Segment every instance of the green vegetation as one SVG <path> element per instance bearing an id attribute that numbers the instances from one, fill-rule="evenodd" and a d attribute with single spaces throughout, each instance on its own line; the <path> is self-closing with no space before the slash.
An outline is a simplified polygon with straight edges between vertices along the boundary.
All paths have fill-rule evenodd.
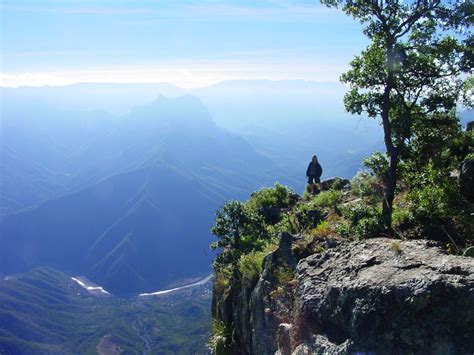
<path id="1" fill-rule="evenodd" d="M 355 176 L 352 181 L 352 192 L 357 196 L 362 198 L 366 198 L 372 200 L 381 200 L 383 195 L 383 186 L 381 183 L 380 179 L 366 171 L 362 171 Z"/>
<path id="2" fill-rule="evenodd" d="M 230 283 L 230 279 L 232 275 L 232 271 L 231 267 L 225 267 L 218 269 L 214 269 L 214 285 L 213 287 L 216 293 L 223 294 L 225 290 L 229 287 Z"/>
<path id="3" fill-rule="evenodd" d="M 212 327 L 210 339 L 208 344 L 210 348 L 214 354 L 223 354 L 227 353 L 228 347 L 231 340 L 232 332 L 229 328 L 224 322 L 213 319 L 212 323 Z"/>
<path id="4" fill-rule="evenodd" d="M 216 213 L 216 221 L 211 231 L 220 239 L 211 245 L 212 250 L 221 249 L 222 251 L 217 257 L 214 263 L 214 269 L 218 270 L 233 264 L 237 263 L 241 256 L 254 250 L 262 250 L 268 242 L 269 238 L 263 217 L 246 204 L 236 201 L 229 201 Z"/>
<path id="5" fill-rule="evenodd" d="M 284 208 L 288 207 L 292 203 L 294 203 L 294 192 L 289 188 L 278 183 L 275 183 L 274 188 L 264 188 L 260 190 L 253 193 L 247 203 L 247 206 L 255 211 L 258 211 L 263 208 Z"/>
<path id="6" fill-rule="evenodd" d="M 247 202 L 231 201 L 227 202 L 216 214 L 215 224 L 211 230 L 219 239 L 211 245 L 211 249 L 219 249 L 220 253 L 216 258 L 213 265 L 215 277 L 214 291 L 222 294 L 234 282 L 238 282 L 250 288 L 255 285 L 262 271 L 263 259 L 268 253 L 276 248 L 278 234 L 283 231 L 292 230 L 297 222 L 296 217 L 289 212 L 297 201 L 294 192 L 288 188 L 276 183 L 274 187 L 262 189 L 254 193 Z M 272 215 L 267 214 L 269 208 Z"/>
<path id="7" fill-rule="evenodd" d="M 445 2 L 437 0 L 406 2 L 394 0 L 384 1 L 359 1 L 320 0 L 329 7 L 341 7 L 343 11 L 361 22 L 364 27 L 364 33 L 370 41 L 368 47 L 350 63 L 351 67 L 340 79 L 351 87 L 344 99 L 345 109 L 352 114 L 366 113 L 370 118 L 379 118 L 382 124 L 387 155 L 374 156 L 368 164 L 383 182 L 382 217 L 388 233 L 392 233 L 392 222 L 393 204 L 400 177 L 402 163 L 419 168 L 429 162 L 438 167 L 445 148 L 453 141 L 449 138 L 460 134 L 456 112 L 458 103 L 464 98 L 466 106 L 471 106 L 472 95 L 466 94 L 468 87 L 472 88 L 472 79 L 465 80 L 473 70 L 472 34 L 465 30 L 472 22 L 472 3 L 464 1 Z M 420 199 L 425 199 L 427 194 L 421 193 Z M 432 190 L 437 194 L 441 192 Z"/>
<path id="8" fill-rule="evenodd" d="M 319 238 L 327 238 L 333 235 L 334 234 L 334 230 L 332 226 L 328 221 L 324 220 L 319 223 L 314 229 L 310 230 L 310 234 L 314 237 Z"/>
<path id="9" fill-rule="evenodd" d="M 311 203 L 315 206 L 313 207 L 318 207 L 324 209 L 336 209 L 338 205 L 342 202 L 343 198 L 343 195 L 341 191 L 335 190 L 331 190 L 327 191 L 322 191 L 320 194 L 316 195 Z"/>
<path id="10" fill-rule="evenodd" d="M 456 176 L 461 159 L 474 151 L 472 135 L 456 130 L 455 135 L 459 139 L 449 139 L 443 144 L 439 143 L 432 151 L 431 158 L 420 161 L 409 159 L 400 162 L 398 173 L 399 182 L 392 206 L 392 229 L 388 232 L 382 206 L 388 166 L 388 157 L 378 152 L 363 160 L 366 169 L 353 178 L 350 189 L 344 188 L 344 193 L 337 184 L 315 196 L 296 197 L 291 190 L 280 185 L 258 191 L 245 203 L 233 201 L 227 203 L 217 214 L 216 224 L 212 230 L 220 240 L 213 245 L 221 251 L 214 264 L 216 283 L 221 290 L 231 286 L 233 279 L 251 288 L 257 281 L 262 269 L 262 262 L 269 248 L 275 248 L 280 232 L 286 232 L 304 236 L 294 250 L 299 256 L 324 251 L 324 247 L 320 242 L 328 239 L 359 240 L 380 237 L 409 238 L 426 238 L 442 241 L 449 252 L 458 253 L 473 244 L 474 226 L 471 215 L 474 211 L 473 204 L 462 195 L 459 182 Z M 268 218 L 268 208 L 278 218 Z"/>
<path id="11" fill-rule="evenodd" d="M 376 207 L 364 202 L 358 202 L 346 206 L 342 209 L 343 219 L 336 229 L 341 236 L 348 238 L 357 239 L 357 240 L 378 237 L 384 236 L 384 224 L 380 210 Z"/>
<path id="12" fill-rule="evenodd" d="M 169 297 L 130 299 L 123 299 L 112 296 L 106 297 L 92 296 L 64 274 L 49 268 L 42 267 L 0 282 L 0 316 L 2 323 L 0 330 L 0 354 L 25 354 L 96 353 L 100 348 L 105 354 L 115 347 L 126 353 L 142 353 L 146 351 L 153 353 L 188 354 L 192 353 L 205 354 L 207 336 L 210 326 L 209 308 L 211 299 L 208 294 L 190 297 L 175 295 Z"/>
<path id="13" fill-rule="evenodd" d="M 239 261 L 239 269 L 242 279 L 243 284 L 248 288 L 252 288 L 257 281 L 262 271 L 262 265 L 264 257 L 269 253 L 266 251 L 253 251 L 249 253 L 242 255 Z"/>
<path id="14" fill-rule="evenodd" d="M 390 247 L 392 251 L 396 254 L 401 254 L 402 252 L 402 250 L 400 244 L 397 242 L 392 242 Z"/>

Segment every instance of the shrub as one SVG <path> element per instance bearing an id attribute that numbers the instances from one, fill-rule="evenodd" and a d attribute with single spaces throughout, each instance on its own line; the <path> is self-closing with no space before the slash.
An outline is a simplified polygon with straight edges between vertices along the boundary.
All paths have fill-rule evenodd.
<path id="1" fill-rule="evenodd" d="M 355 225 L 354 230 L 354 236 L 358 239 L 365 239 L 379 237 L 384 233 L 385 227 L 383 220 L 380 214 L 379 214 L 363 218 Z"/>
<path id="2" fill-rule="evenodd" d="M 333 227 L 331 225 L 328 221 L 323 221 L 319 223 L 317 227 L 311 230 L 310 233 L 311 235 L 317 238 L 326 238 L 332 235 L 334 231 Z"/>
<path id="3" fill-rule="evenodd" d="M 341 203 L 343 198 L 343 194 L 341 191 L 337 190 L 327 190 L 329 191 L 324 191 L 314 197 L 313 201 L 309 204 L 312 204 L 316 206 L 316 207 L 323 208 L 335 209 Z"/>
<path id="4" fill-rule="evenodd" d="M 229 287 L 232 273 L 230 268 L 229 267 L 225 267 L 215 272 L 214 283 L 214 290 L 215 290 L 217 294 L 223 294 L 225 290 Z"/>
<path id="5" fill-rule="evenodd" d="M 343 190 L 346 184 L 345 185 L 345 180 L 338 177 L 334 178 L 329 180 L 324 183 L 327 184 L 329 189 L 332 190 Z"/>
<path id="6" fill-rule="evenodd" d="M 238 261 L 241 255 L 254 250 L 261 250 L 268 242 L 269 236 L 264 222 L 262 216 L 238 201 L 228 201 L 216 214 L 215 224 L 210 231 L 219 239 L 210 245 L 213 250 L 220 248 L 221 252 L 216 258 L 213 264 L 214 269 L 218 270 Z"/>
<path id="7" fill-rule="evenodd" d="M 387 155 L 380 152 L 376 152 L 369 157 L 368 157 L 363 160 L 363 165 L 369 169 L 376 177 L 382 180 L 385 180 L 388 174 L 389 162 Z"/>
<path id="8" fill-rule="evenodd" d="M 300 223 L 294 213 L 283 213 L 281 219 L 278 223 L 272 225 L 268 225 L 267 227 L 269 234 L 275 237 L 281 232 L 288 232 L 294 234 L 303 232 L 301 227 Z"/>
<path id="9" fill-rule="evenodd" d="M 297 286 L 297 283 L 295 279 L 295 275 L 293 270 L 286 266 L 282 266 L 274 270 L 274 275 L 276 279 L 277 283 L 276 283 L 275 287 L 270 294 L 272 298 L 279 298 L 283 300 L 288 300 L 292 298 L 291 295 L 294 291 Z"/>
<path id="10" fill-rule="evenodd" d="M 290 285 L 294 279 L 294 273 L 291 269 L 284 267 L 277 269 L 274 274 L 276 278 L 279 285 L 286 286 Z"/>
<path id="11" fill-rule="evenodd" d="M 380 180 L 375 177 L 368 172 L 359 172 L 353 179 L 351 183 L 352 190 L 353 194 L 362 198 L 368 198 L 374 200 L 381 200 L 383 193 L 383 186 Z"/>
<path id="12" fill-rule="evenodd" d="M 213 319 L 212 322 L 211 334 L 208 345 L 212 351 L 212 353 L 217 355 L 224 354 L 228 353 L 229 345 L 231 343 L 232 329 L 223 322 L 215 319 Z"/>
<path id="13" fill-rule="evenodd" d="M 260 190 L 253 193 L 247 203 L 248 206 L 258 212 L 261 208 L 275 207 L 273 208 L 285 208 L 294 203 L 293 198 L 294 192 L 288 187 L 282 185 L 276 182 L 273 188 L 264 188 Z"/>
<path id="14" fill-rule="evenodd" d="M 314 200 L 309 203 L 302 203 L 297 206 L 295 213 L 290 215 L 291 217 L 291 224 L 293 228 L 293 231 L 287 230 L 291 233 L 304 233 L 311 229 L 316 227 L 320 223 L 322 218 L 322 214 L 319 208 L 315 205 Z"/>
<path id="15" fill-rule="evenodd" d="M 385 228 L 381 214 L 379 210 L 373 206 L 363 203 L 359 203 L 344 207 L 342 210 L 343 215 L 347 221 L 337 228 L 337 231 L 340 235 L 356 239 L 364 239 L 378 237 L 384 232 Z"/>
<path id="16" fill-rule="evenodd" d="M 408 208 L 396 206 L 393 211 L 392 216 L 392 224 L 395 228 L 399 228 L 403 226 L 405 226 L 412 223 L 413 218 L 412 214 Z"/>
<path id="17" fill-rule="evenodd" d="M 263 261 L 264 257 L 268 254 L 267 251 L 253 251 L 249 253 L 241 256 L 239 262 L 239 269 L 242 279 L 244 286 L 248 288 L 252 288 L 258 280 L 262 271 Z"/>
<path id="18" fill-rule="evenodd" d="M 459 211 L 460 193 L 457 181 L 449 177 L 449 172 L 436 169 L 431 163 L 425 166 L 423 170 L 411 176 L 413 187 L 407 196 L 409 203 L 411 213 L 416 223 L 422 225 L 429 225 L 438 224 L 450 218 Z"/>
<path id="19" fill-rule="evenodd" d="M 448 200 L 447 191 L 440 186 L 432 185 L 426 185 L 422 187 L 414 190 L 409 195 L 411 210 L 416 221 L 418 222 L 431 224 L 440 222 L 450 214 L 448 210 Z"/>

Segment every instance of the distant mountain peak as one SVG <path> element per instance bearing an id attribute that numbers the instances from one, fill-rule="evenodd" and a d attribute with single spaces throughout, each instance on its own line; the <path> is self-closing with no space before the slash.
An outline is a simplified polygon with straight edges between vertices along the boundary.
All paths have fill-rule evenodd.
<path id="1" fill-rule="evenodd" d="M 214 125 L 212 118 L 207 109 L 200 99 L 195 96 L 187 94 L 182 96 L 169 98 L 161 94 L 152 102 L 136 108 L 132 110 L 129 116 L 133 117 L 155 118 L 162 121 L 172 119 L 173 121 L 185 124 L 192 124 L 198 122 L 201 126 L 204 122 L 208 125 Z"/>

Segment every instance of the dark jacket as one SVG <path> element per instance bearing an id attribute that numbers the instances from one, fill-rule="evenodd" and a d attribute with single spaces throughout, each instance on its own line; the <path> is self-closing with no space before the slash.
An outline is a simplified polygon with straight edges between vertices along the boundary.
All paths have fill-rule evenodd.
<path id="1" fill-rule="evenodd" d="M 310 176 L 318 178 L 322 175 L 322 168 L 320 164 L 318 162 L 314 163 L 311 161 L 308 166 L 306 173 L 307 178 L 308 177 Z"/>

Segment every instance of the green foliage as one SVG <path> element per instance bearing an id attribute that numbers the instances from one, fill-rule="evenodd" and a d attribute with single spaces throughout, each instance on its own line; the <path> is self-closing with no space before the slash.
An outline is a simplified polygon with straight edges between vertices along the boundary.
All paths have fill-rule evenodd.
<path id="1" fill-rule="evenodd" d="M 310 234 L 314 237 L 319 238 L 326 238 L 332 235 L 334 231 L 332 226 L 331 225 L 328 221 L 324 220 L 319 223 L 314 229 L 310 230 Z"/>
<path id="2" fill-rule="evenodd" d="M 338 190 L 327 190 L 329 191 L 324 191 L 314 197 L 310 204 L 312 203 L 315 207 L 331 209 L 335 209 L 342 201 L 343 199 L 343 195 L 342 191 Z"/>
<path id="3" fill-rule="evenodd" d="M 221 249 L 221 253 L 217 257 L 214 263 L 214 268 L 218 270 L 232 263 L 237 262 L 241 255 L 254 250 L 261 250 L 269 239 L 269 235 L 262 217 L 252 209 L 238 201 L 228 201 L 216 214 L 215 225 L 211 228 L 212 233 L 218 237 L 218 241 L 211 245 L 212 250 Z"/>
<path id="4" fill-rule="evenodd" d="M 345 180 L 337 177 L 333 179 L 331 180 L 333 181 L 326 181 L 325 184 L 327 184 L 329 189 L 332 190 L 343 190 L 344 186 L 345 187 Z"/>
<path id="5" fill-rule="evenodd" d="M 413 216 L 409 208 L 407 207 L 396 206 L 393 212 L 393 217 L 392 215 L 393 223 L 394 227 L 396 228 L 400 228 L 400 227 L 408 224 L 412 224 L 413 220 Z"/>
<path id="6" fill-rule="evenodd" d="M 290 269 L 285 267 L 282 267 L 275 270 L 274 275 L 276 278 L 279 285 L 287 286 L 288 285 L 293 281 L 295 276 L 294 272 Z"/>
<path id="7" fill-rule="evenodd" d="M 253 193 L 249 199 L 246 204 L 253 210 L 258 211 L 262 208 L 266 208 L 270 207 L 277 208 L 285 208 L 295 201 L 293 201 L 292 197 L 294 193 L 291 189 L 278 183 L 275 183 L 274 188 L 264 188 L 260 190 Z"/>
<path id="8" fill-rule="evenodd" d="M 461 198 L 457 181 L 449 176 L 450 173 L 448 169 L 443 170 L 436 168 L 432 162 L 423 167 L 421 171 L 409 174 L 412 190 L 408 193 L 407 197 L 409 204 L 409 212 L 417 225 L 422 225 L 439 224 L 448 219 L 456 212 L 457 206 Z"/>
<path id="9" fill-rule="evenodd" d="M 262 266 L 264 257 L 268 254 L 267 250 L 262 251 L 253 251 L 247 254 L 242 255 L 239 261 L 239 270 L 242 278 L 242 282 L 247 288 L 251 288 L 255 285 L 259 278 L 262 271 Z"/>
<path id="10" fill-rule="evenodd" d="M 326 6 L 339 8 L 362 23 L 364 27 L 364 33 L 370 40 L 368 47 L 350 63 L 351 69 L 341 76 L 341 80 L 350 86 L 349 92 L 345 95 L 344 102 L 347 111 L 354 114 L 366 113 L 369 117 L 380 118 L 384 131 L 384 138 L 389 164 L 380 154 L 367 162 L 377 176 L 383 179 L 385 184 L 383 203 L 384 222 L 390 231 L 391 227 L 392 204 L 397 185 L 400 161 L 404 161 L 418 169 L 429 159 L 442 161 L 453 137 L 459 134 L 460 130 L 455 112 L 460 99 L 472 90 L 472 78 L 465 78 L 473 71 L 472 32 L 464 30 L 472 24 L 472 16 L 468 15 L 473 8 L 461 0 L 449 2 L 436 0 L 416 1 L 404 1 L 320 0 Z"/>
<path id="11" fill-rule="evenodd" d="M 337 232 L 342 236 L 355 239 L 364 239 L 378 237 L 382 236 L 385 229 L 381 213 L 378 209 L 370 205 L 363 203 L 355 203 L 342 209 L 343 215 L 347 221 L 337 228 Z"/>
<path id="12" fill-rule="evenodd" d="M 343 193 L 339 190 L 327 190 L 329 191 L 324 191 L 317 195 L 307 200 L 302 202 L 297 205 L 291 219 L 293 230 L 291 233 L 315 233 L 315 230 L 322 221 L 322 210 L 330 211 L 330 213 L 339 213 L 338 209 L 343 200 Z"/>
<path id="13" fill-rule="evenodd" d="M 402 152 L 402 157 L 406 163 L 406 173 L 413 175 L 417 174 L 429 164 L 438 170 L 449 171 L 453 170 L 470 150 L 473 141 L 461 129 L 458 118 L 454 110 L 450 112 L 431 114 L 422 121 L 413 122 L 417 133 L 411 140 L 411 144 Z"/>
<path id="14" fill-rule="evenodd" d="M 268 225 L 267 228 L 270 234 L 274 239 L 278 234 L 282 232 L 297 233 L 302 232 L 298 220 L 293 212 L 290 213 L 284 213 L 281 218 L 279 222 L 273 225 Z"/>
<path id="15" fill-rule="evenodd" d="M 447 197 L 443 188 L 435 185 L 426 185 L 411 192 L 410 196 L 412 208 L 415 219 L 426 222 L 436 223 L 446 217 L 447 207 Z"/>
<path id="16" fill-rule="evenodd" d="M 316 227 L 321 221 L 321 212 L 318 207 L 316 207 L 313 201 L 311 201 L 306 203 L 302 203 L 297 206 L 295 210 L 290 216 L 289 220 L 291 221 L 290 225 L 292 229 L 287 230 L 287 232 L 300 234 L 305 233 L 310 230 Z"/>
<path id="17" fill-rule="evenodd" d="M 230 286 L 230 282 L 232 275 L 232 270 L 228 267 L 223 267 L 218 270 L 215 271 L 214 276 L 214 290 L 218 295 L 223 294 L 226 289 Z"/>
<path id="18" fill-rule="evenodd" d="M 363 160 L 363 165 L 368 168 L 373 175 L 377 178 L 381 180 L 385 180 L 388 175 L 389 163 L 387 155 L 380 152 L 377 152 L 368 157 Z"/>
<path id="19" fill-rule="evenodd" d="M 218 355 L 222 355 L 227 354 L 231 340 L 232 332 L 231 328 L 227 326 L 224 322 L 214 319 L 213 319 L 212 323 L 211 334 L 208 345 L 212 351 L 212 353 Z"/>
<path id="20" fill-rule="evenodd" d="M 383 187 L 381 182 L 374 176 L 368 172 L 359 172 L 352 180 L 351 185 L 353 194 L 359 197 L 377 201 L 381 200 L 383 193 Z"/>

